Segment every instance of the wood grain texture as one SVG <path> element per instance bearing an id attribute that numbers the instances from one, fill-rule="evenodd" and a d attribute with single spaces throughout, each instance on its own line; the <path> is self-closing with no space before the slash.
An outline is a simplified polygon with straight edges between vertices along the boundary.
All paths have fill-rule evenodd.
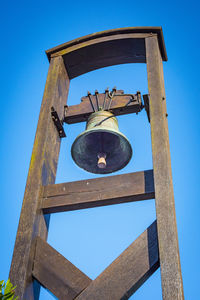
<path id="1" fill-rule="evenodd" d="M 124 300 L 129 298 L 157 269 L 159 266 L 159 260 L 157 238 L 157 232 L 156 221 L 151 226 L 134 241 L 123 253 L 90 284 L 75 300 L 120 300 Z"/>
<path id="2" fill-rule="evenodd" d="M 51 117 L 51 107 L 54 106 L 60 117 L 63 115 L 63 107 L 66 103 L 69 85 L 69 79 L 61 56 L 51 60 L 43 98 L 32 154 L 27 181 L 17 234 L 9 277 L 14 286 L 16 284 L 16 294 L 20 299 L 35 300 L 39 298 L 39 288 L 35 283 L 33 286 L 32 271 L 33 259 L 35 247 L 35 237 L 38 236 L 46 240 L 49 220 L 49 216 L 44 217 L 40 208 L 41 194 L 41 187 L 48 184 L 53 184 L 55 180 L 58 159 L 60 146 L 60 139 L 57 131 Z"/>
<path id="3" fill-rule="evenodd" d="M 152 150 L 155 187 L 155 196 L 157 220 L 160 258 L 162 285 L 163 300 L 180 300 L 184 299 L 179 253 L 177 231 L 173 189 L 171 167 L 169 144 L 168 130 L 166 110 L 166 105 L 163 74 L 162 61 L 157 39 L 156 37 L 146 38 L 146 48 L 148 83 L 150 98 L 150 112 L 151 128 Z"/>
<path id="4" fill-rule="evenodd" d="M 73 210 L 109 205 L 142 200 L 150 199 L 154 198 L 154 189 L 153 170 L 148 170 L 148 171 L 125 174 L 100 178 L 60 184 L 50 185 L 44 187 L 42 207 L 44 213 L 52 213 Z"/>
<path id="5" fill-rule="evenodd" d="M 53 293 L 58 299 L 63 300 L 71 300 L 75 298 L 79 294 L 90 284 L 92 280 L 87 276 L 83 273 L 64 257 L 60 254 L 54 249 L 46 242 L 39 238 L 37 240 L 35 257 L 34 262 L 33 275 L 42 285 Z"/>

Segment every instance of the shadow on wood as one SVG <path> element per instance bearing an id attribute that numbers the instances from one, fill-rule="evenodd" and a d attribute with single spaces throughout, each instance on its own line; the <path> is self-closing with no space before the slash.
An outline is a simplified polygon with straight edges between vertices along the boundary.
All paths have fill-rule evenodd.
<path id="1" fill-rule="evenodd" d="M 44 188 L 42 208 L 44 213 L 53 213 L 74 210 L 95 207 L 128 202 L 150 199 L 154 199 L 154 189 L 153 170 L 125 174 L 80 181 L 45 186 Z"/>

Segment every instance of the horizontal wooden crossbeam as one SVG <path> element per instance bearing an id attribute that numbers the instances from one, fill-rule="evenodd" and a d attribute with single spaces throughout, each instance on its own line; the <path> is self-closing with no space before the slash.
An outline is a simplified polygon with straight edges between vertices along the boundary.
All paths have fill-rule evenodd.
<path id="1" fill-rule="evenodd" d="M 157 238 L 157 226 L 155 221 L 152 225 L 135 240 L 124 252 L 89 285 L 75 300 L 106 300 L 113 299 L 111 300 L 127 299 L 155 272 L 159 266 L 158 243 Z"/>
<path id="2" fill-rule="evenodd" d="M 137 113 L 141 111 L 142 107 L 141 96 L 139 92 L 136 94 L 124 94 L 122 90 L 116 90 L 116 96 L 113 96 L 111 103 L 110 110 L 115 116 L 133 113 Z M 90 98 L 87 96 L 82 98 L 80 104 L 67 107 L 65 107 L 65 111 L 64 122 L 70 124 L 86 121 L 91 113 L 96 110 L 98 110 L 97 105 L 96 96 L 91 94 Z M 97 95 L 100 108 L 103 107 L 103 103 L 105 108 L 109 106 L 109 102 L 110 98 L 108 96 L 106 101 L 104 104 L 105 96 L 105 92 Z M 90 101 L 92 101 L 92 106 Z"/>
<path id="3" fill-rule="evenodd" d="M 59 184 L 49 185 L 44 187 L 42 207 L 44 213 L 53 213 L 74 210 L 121 203 L 144 200 L 149 199 L 153 199 L 155 195 L 154 190 L 153 170 L 148 170 L 146 171 L 138 172 L 93 179 Z"/>
<path id="4" fill-rule="evenodd" d="M 42 285 L 53 293 L 58 299 L 65 300 L 71 300 L 75 298 L 78 294 L 90 284 L 91 279 L 83 273 L 54 249 L 46 242 L 40 238 L 37 238 L 36 250 L 33 270 L 32 274 Z"/>

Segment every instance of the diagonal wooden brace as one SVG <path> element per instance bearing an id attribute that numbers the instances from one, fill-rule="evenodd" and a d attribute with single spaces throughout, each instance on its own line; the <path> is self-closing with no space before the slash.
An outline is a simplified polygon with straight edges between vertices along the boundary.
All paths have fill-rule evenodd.
<path id="1" fill-rule="evenodd" d="M 159 268 L 158 240 L 157 242 L 157 227 L 156 221 L 146 229 L 124 252 L 93 281 L 79 296 L 74 299 L 78 300 L 111 300 L 127 299 Z"/>
<path id="2" fill-rule="evenodd" d="M 75 298 L 78 294 L 90 284 L 91 279 L 83 273 L 54 249 L 45 241 L 38 237 L 37 240 L 33 271 L 32 273 L 34 278 L 38 280 L 42 285 L 53 293 L 58 299 L 63 300 L 71 300 Z"/>

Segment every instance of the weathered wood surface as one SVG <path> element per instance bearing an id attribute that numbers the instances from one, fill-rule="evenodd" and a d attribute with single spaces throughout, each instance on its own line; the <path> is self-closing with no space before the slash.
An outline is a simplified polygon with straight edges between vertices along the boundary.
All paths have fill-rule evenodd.
<path id="1" fill-rule="evenodd" d="M 156 37 L 146 38 L 146 48 L 148 83 L 150 98 L 150 113 L 151 127 L 152 149 L 155 187 L 155 194 L 158 234 L 160 259 L 162 283 L 163 300 L 184 300 L 182 279 L 179 254 L 175 210 L 171 166 L 167 120 L 166 109 L 166 105 L 163 74 L 162 64 L 162 60 L 159 49 L 158 42 Z"/>
<path id="2" fill-rule="evenodd" d="M 63 56 L 70 79 L 85 73 L 91 71 L 104 67 L 124 63 L 134 63 L 139 62 L 143 63 L 146 61 L 145 44 L 145 37 L 156 34 L 158 38 L 163 60 L 167 60 L 167 55 L 162 31 L 162 27 L 129 27 L 127 28 L 121 28 L 103 31 L 81 37 L 66 43 L 53 48 L 46 51 L 49 61 L 54 56 L 59 55 Z"/>
<path id="3" fill-rule="evenodd" d="M 75 298 L 79 294 L 90 284 L 92 280 L 77 268 L 70 262 L 49 245 L 48 243 L 39 238 L 37 240 L 35 257 L 34 262 L 33 275 L 41 284 L 55 295 L 58 299 L 63 300 L 71 300 Z"/>
<path id="4" fill-rule="evenodd" d="M 157 233 L 156 220 L 152 225 L 133 242 L 125 251 L 88 286 L 75 300 L 111 300 L 128 299 L 150 276 L 156 271 L 159 266 L 159 260 L 157 238 Z"/>
<path id="5" fill-rule="evenodd" d="M 19 224 L 14 250 L 12 262 L 9 276 L 11 281 L 16 287 L 16 294 L 20 299 L 35 300 L 39 298 L 39 289 L 33 287 L 32 270 L 34 250 L 35 250 L 35 237 L 39 235 L 42 239 L 46 239 L 49 220 L 49 216 L 44 217 L 41 210 L 39 209 L 41 204 L 41 187 L 48 184 L 52 184 L 55 182 L 55 178 L 60 146 L 60 139 L 57 131 L 51 117 L 51 107 L 54 106 L 60 117 L 63 115 L 63 107 L 66 103 L 67 95 L 68 94 L 69 80 L 65 68 L 62 57 L 58 57 L 51 60 L 43 98 L 33 149 L 24 197 Z"/>
<path id="6" fill-rule="evenodd" d="M 145 42 L 145 37 L 156 34 L 158 36 L 160 48 L 163 56 L 163 60 L 167 60 L 167 56 L 161 27 L 130 27 L 128 28 L 123 28 L 105 31 L 96 33 L 76 39 L 46 51 L 48 58 L 50 58 L 59 55 L 63 56 L 66 68 L 70 79 L 85 73 L 91 71 L 104 67 L 124 63 L 146 63 Z"/>
<path id="7" fill-rule="evenodd" d="M 154 189 L 153 170 L 148 170 L 148 171 L 125 174 L 93 179 L 67 183 L 44 186 L 42 208 L 45 213 L 52 213 L 73 210 L 81 209 L 114 204 L 150 199 L 154 198 Z"/>
<path id="8" fill-rule="evenodd" d="M 132 63 L 145 63 L 145 38 L 132 38 L 116 39 L 110 40 L 109 36 L 106 41 L 103 42 L 101 39 L 97 39 L 91 43 L 84 43 L 83 47 L 76 48 L 78 47 L 72 47 L 71 51 L 63 55 L 64 60 L 67 71 L 71 80 L 76 77 L 86 73 L 92 71 L 105 67 L 111 66 L 119 64 Z"/>
<path id="9" fill-rule="evenodd" d="M 125 33 L 121 34 L 117 34 L 112 36 L 107 36 L 94 38 L 81 43 L 76 44 L 61 50 L 57 52 L 52 54 L 51 57 L 62 56 L 63 56 L 70 53 L 71 52 L 76 51 L 85 47 L 88 47 L 94 45 L 103 43 L 110 42 L 127 39 L 144 39 L 147 37 L 152 36 L 152 33 Z M 145 55 L 141 55 L 143 56 L 139 59 L 144 59 Z"/>
<path id="10" fill-rule="evenodd" d="M 141 96 L 139 93 L 134 95 L 132 96 L 128 95 L 123 95 L 123 91 L 120 90 L 115 93 L 119 95 L 112 98 L 111 106 L 110 108 L 112 112 L 115 116 L 133 113 L 137 113 L 141 111 L 142 109 Z M 91 113 L 93 113 L 93 109 L 91 105 L 88 97 L 82 97 L 82 101 L 80 104 L 67 107 L 66 108 L 65 113 L 64 122 L 71 124 L 86 121 Z M 102 107 L 104 102 L 105 97 L 105 93 L 100 93 L 102 94 L 98 94 L 99 105 Z M 95 95 L 91 95 L 91 100 L 93 104 L 95 110 L 99 110 L 97 108 L 96 101 L 96 97 Z M 128 102 L 132 99 L 133 99 L 133 96 L 134 96 L 135 100 L 135 101 L 130 103 L 127 105 Z M 107 106 L 105 107 L 108 107 L 109 101 L 109 97 L 106 102 Z"/>
<path id="11" fill-rule="evenodd" d="M 163 60 L 167 60 L 167 55 L 165 47 L 164 39 L 162 29 L 162 27 L 153 27 L 147 26 L 149 27 L 131 27 L 112 29 L 108 30 L 94 33 L 86 36 L 80 37 L 70 41 L 57 46 L 46 51 L 46 53 L 49 59 L 49 61 L 52 55 L 75 45 L 77 45 L 77 46 L 81 43 L 93 40 L 98 38 L 105 37 L 110 37 L 111 41 L 116 35 L 122 34 L 120 35 L 131 34 L 157 34 L 160 48 L 162 54 Z"/>

